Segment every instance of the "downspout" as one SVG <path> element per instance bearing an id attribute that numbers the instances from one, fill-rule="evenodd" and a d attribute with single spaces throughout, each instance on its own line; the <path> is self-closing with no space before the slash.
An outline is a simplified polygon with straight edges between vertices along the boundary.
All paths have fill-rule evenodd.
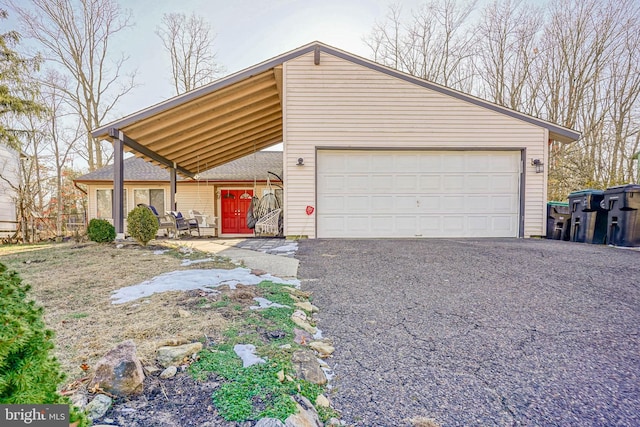
<path id="1" fill-rule="evenodd" d="M 632 158 L 636 159 L 637 163 L 636 168 L 637 168 L 636 173 L 636 183 L 640 184 L 640 151 L 639 151 L 633 155 Z"/>

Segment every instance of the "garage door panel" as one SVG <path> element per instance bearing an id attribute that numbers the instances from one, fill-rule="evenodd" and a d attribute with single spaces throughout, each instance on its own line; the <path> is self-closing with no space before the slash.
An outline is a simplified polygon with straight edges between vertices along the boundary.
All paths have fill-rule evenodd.
<path id="1" fill-rule="evenodd" d="M 325 237 L 516 237 L 518 233 L 520 198 L 519 194 L 520 152 L 465 152 L 357 151 L 329 151 L 319 150 L 318 155 L 317 188 L 317 236 Z"/>
<path id="2" fill-rule="evenodd" d="M 465 178 L 463 174 L 455 175 L 447 175 L 443 176 L 444 181 L 443 186 L 443 191 L 448 192 L 460 192 L 465 190 Z"/>
<path id="3" fill-rule="evenodd" d="M 502 175 L 495 175 L 491 177 L 490 188 L 492 193 L 500 192 L 509 193 L 513 193 L 517 191 L 517 183 L 512 182 L 513 180 L 512 176 L 504 174 Z"/>
<path id="4" fill-rule="evenodd" d="M 418 180 L 419 186 L 418 190 L 421 192 L 437 191 L 441 190 L 442 186 L 442 177 L 439 175 L 426 175 L 422 174 Z"/>
<path id="5" fill-rule="evenodd" d="M 395 185 L 395 191 L 399 193 L 411 193 L 415 192 L 418 184 L 418 175 L 406 175 L 398 175 L 394 181 Z"/>
<path id="6" fill-rule="evenodd" d="M 449 155 L 440 156 L 443 167 L 442 169 L 443 171 L 458 172 L 463 172 L 467 170 L 466 166 L 465 157 L 460 154 L 447 154 Z"/>
<path id="7" fill-rule="evenodd" d="M 371 191 L 376 192 L 391 192 L 394 187 L 393 180 L 394 176 L 391 174 L 381 174 L 379 175 L 374 175 L 370 177 L 370 181 Z"/>
<path id="8" fill-rule="evenodd" d="M 370 201 L 370 196 L 366 195 L 360 196 L 353 195 L 345 198 L 344 203 L 348 212 L 368 214 L 371 210 Z"/>

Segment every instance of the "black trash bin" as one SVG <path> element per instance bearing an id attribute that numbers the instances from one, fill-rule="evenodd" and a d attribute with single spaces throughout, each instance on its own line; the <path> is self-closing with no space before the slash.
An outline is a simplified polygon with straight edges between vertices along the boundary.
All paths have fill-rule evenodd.
<path id="1" fill-rule="evenodd" d="M 603 205 L 608 210 L 607 227 L 607 243 L 618 246 L 640 246 L 640 185 L 636 184 L 630 184 L 628 185 L 619 186 L 608 188 L 604 193 L 604 200 Z"/>
<path id="2" fill-rule="evenodd" d="M 597 244 L 604 244 L 606 240 L 607 224 L 607 211 L 600 206 L 604 198 L 604 191 L 589 189 L 571 193 L 568 197 L 571 215 L 570 238 L 571 241 Z"/>
<path id="3" fill-rule="evenodd" d="M 547 202 L 547 231 L 546 235 L 547 239 L 562 240 L 568 241 L 570 237 L 570 231 L 571 215 L 568 202 Z"/>

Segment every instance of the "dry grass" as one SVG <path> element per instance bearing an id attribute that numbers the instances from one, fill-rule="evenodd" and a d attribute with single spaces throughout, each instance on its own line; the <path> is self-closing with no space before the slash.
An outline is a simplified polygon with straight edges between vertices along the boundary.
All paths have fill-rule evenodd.
<path id="1" fill-rule="evenodd" d="M 144 248 L 135 244 L 127 244 L 119 250 L 114 244 L 101 245 L 93 243 L 80 244 L 64 243 L 29 246 L 0 246 L 0 261 L 10 269 L 18 271 L 25 282 L 32 286 L 31 295 L 45 310 L 45 320 L 49 328 L 56 332 L 56 355 L 71 379 L 83 375 L 79 367 L 83 362 L 92 365 L 110 349 L 123 340 L 132 339 L 137 345 L 139 358 L 151 362 L 158 342 L 173 339 L 198 340 L 218 337 L 228 321 L 216 310 L 205 304 L 201 307 L 196 303 L 200 296 L 196 293 L 172 292 L 153 295 L 147 298 L 119 305 L 113 305 L 110 300 L 111 292 L 125 286 L 134 285 L 166 272 L 194 268 L 232 268 L 236 266 L 223 259 L 182 268 L 180 264 L 182 255 L 175 249 L 160 255 L 154 254 L 153 248 Z M 187 309 L 192 316 L 182 318 L 178 314 L 178 309 Z M 204 255 L 195 253 L 189 259 Z"/>

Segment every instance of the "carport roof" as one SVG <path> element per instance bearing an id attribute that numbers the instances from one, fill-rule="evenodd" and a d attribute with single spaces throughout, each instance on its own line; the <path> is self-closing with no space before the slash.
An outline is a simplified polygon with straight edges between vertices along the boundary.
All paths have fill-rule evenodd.
<path id="1" fill-rule="evenodd" d="M 100 139 L 124 137 L 125 149 L 162 167 L 169 168 L 175 165 L 180 173 L 193 176 L 201 171 L 205 164 L 209 168 L 218 166 L 281 142 L 283 138 L 282 83 L 282 66 L 286 62 L 311 52 L 315 53 L 314 59 L 319 65 L 321 53 L 325 53 L 450 96 L 530 123 L 548 129 L 550 139 L 562 142 L 573 142 L 581 136 L 579 132 L 542 120 L 440 85 L 412 76 L 318 42 L 314 42 L 218 80 L 200 88 L 175 97 L 110 123 L 92 131 L 93 137 Z"/>

